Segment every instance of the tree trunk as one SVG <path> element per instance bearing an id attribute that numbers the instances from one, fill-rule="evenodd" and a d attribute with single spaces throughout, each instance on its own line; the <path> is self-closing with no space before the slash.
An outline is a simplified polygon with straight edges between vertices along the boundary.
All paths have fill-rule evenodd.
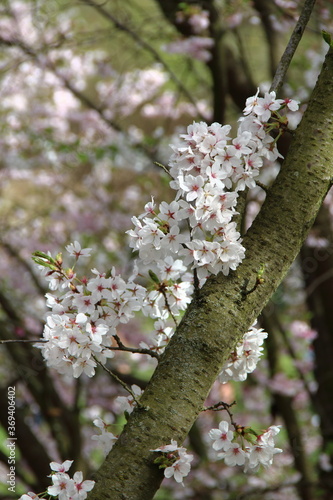
<path id="1" fill-rule="evenodd" d="M 220 275 L 210 278 L 200 292 L 199 297 L 193 300 L 156 369 L 140 401 L 145 408 L 135 408 L 118 440 L 95 477 L 97 483 L 88 497 L 89 500 L 151 500 L 163 480 L 163 473 L 153 462 L 157 454 L 149 451 L 173 440 L 182 443 L 201 410 L 206 397 L 222 366 L 231 351 L 257 317 L 285 275 L 297 255 L 330 186 L 333 175 L 333 119 L 333 50 L 329 50 L 320 76 L 301 124 L 298 129 L 280 173 L 268 193 L 264 205 L 242 242 L 246 248 L 246 257 L 241 265 L 227 277 Z M 256 281 L 258 269 L 265 265 L 264 277 L 265 281 L 251 293 L 243 293 L 252 288 Z"/>

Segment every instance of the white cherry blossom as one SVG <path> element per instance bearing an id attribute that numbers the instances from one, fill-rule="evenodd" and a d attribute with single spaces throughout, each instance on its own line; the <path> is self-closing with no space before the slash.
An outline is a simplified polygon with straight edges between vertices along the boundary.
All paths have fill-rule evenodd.
<path id="1" fill-rule="evenodd" d="M 231 447 L 232 441 L 234 434 L 229 428 L 229 424 L 225 421 L 221 421 L 219 425 L 219 429 L 213 429 L 209 432 L 209 436 L 214 442 L 212 446 L 214 450 L 220 450 L 227 451 Z"/>
<path id="2" fill-rule="evenodd" d="M 88 248 L 82 249 L 80 244 L 78 241 L 74 241 L 74 243 L 72 243 L 66 246 L 66 249 L 69 254 L 73 256 L 77 259 L 81 257 L 90 257 L 92 248 Z"/>
<path id="3" fill-rule="evenodd" d="M 171 442 L 169 445 L 165 445 L 150 451 L 166 453 L 172 461 L 172 463 L 164 469 L 164 477 L 169 478 L 174 477 L 175 481 L 179 483 L 183 484 L 183 478 L 189 474 L 191 467 L 191 462 L 193 459 L 193 455 L 187 453 L 186 449 L 182 447 L 178 447 L 176 440 L 171 440 Z"/>
<path id="4" fill-rule="evenodd" d="M 168 203 L 164 201 L 157 206 L 153 198 L 145 205 L 143 214 L 132 218 L 133 228 L 127 231 L 130 247 L 139 254 L 131 277 L 127 280 L 116 273 L 114 268 L 107 274 L 92 268 L 92 277 L 81 279 L 73 270 L 77 260 L 90 256 L 91 248 L 83 248 L 77 240 L 65 247 L 70 257 L 75 260 L 71 267 L 62 268 L 61 258 L 52 259 L 51 255 L 39 252 L 36 262 L 52 292 L 46 295 L 49 310 L 43 333 L 45 343 L 39 345 L 48 366 L 62 374 L 77 377 L 83 375 L 93 377 L 98 362 L 103 365 L 114 356 L 113 348 L 119 325 L 130 322 L 137 311 L 155 320 L 153 342 L 141 343 L 147 349 L 162 353 L 174 332 L 166 321 L 179 317 L 191 301 L 194 289 L 194 269 L 201 287 L 211 275 L 221 272 L 226 275 L 235 270 L 245 257 L 245 249 L 235 221 L 239 191 L 254 187 L 263 165 L 280 157 L 275 140 L 268 131 L 278 121 L 283 110 L 297 111 L 299 105 L 291 99 L 277 99 L 273 91 L 259 98 L 259 89 L 255 96 L 248 99 L 236 133 L 232 139 L 230 125 L 192 123 L 180 137 L 179 143 L 171 146 L 173 152 L 169 161 L 170 187 L 175 191 L 174 200 Z M 282 451 L 274 447 L 274 438 L 280 428 L 273 426 L 243 447 L 234 441 L 234 434 L 226 422 L 222 422 L 217 429 L 213 429 L 210 433 L 214 448 L 227 465 L 244 465 L 246 470 L 270 465 L 275 454 Z M 268 333 L 252 326 L 230 356 L 218 377 L 221 382 L 244 380 L 255 368 L 263 352 L 262 344 Z M 83 481 L 82 473 L 76 472 L 72 480 L 67 473 L 71 460 L 61 464 L 51 463 L 53 485 L 48 488 L 48 493 L 62 500 L 84 500 L 93 486 L 93 481 Z M 191 456 L 173 440 L 170 445 L 165 445 L 154 451 L 174 453 L 174 461 L 165 468 L 165 475 L 181 483 L 190 470 Z M 115 437 L 109 436 L 104 428 L 98 425 L 102 432 L 98 438 L 106 449 L 113 445 Z M 134 405 L 133 396 L 119 398 L 123 410 L 132 411 Z M 132 390 L 138 398 L 141 394 L 141 390 L 133 385 Z M 141 284 L 142 278 L 148 282 L 147 288 Z M 32 492 L 21 499 L 34 498 Z"/>
<path id="5" fill-rule="evenodd" d="M 231 355 L 229 359 L 225 364 L 218 378 L 221 383 L 225 383 L 231 379 L 240 381 L 244 381 L 247 377 L 248 374 L 254 371 L 260 358 L 263 353 L 263 349 L 262 345 L 264 340 L 268 334 L 262 329 L 258 329 L 253 326 L 244 336 L 242 341 L 238 343 L 235 350 Z"/>
<path id="6" fill-rule="evenodd" d="M 118 396 L 116 399 L 117 404 L 119 408 L 120 412 L 125 412 L 125 411 L 130 414 L 134 409 L 134 408 L 137 404 L 132 395 L 131 395 L 127 397 L 122 396 Z M 137 400 L 139 399 L 143 392 L 141 388 L 134 384 L 131 387 L 131 388 Z"/>
<path id="7" fill-rule="evenodd" d="M 91 439 L 99 443 L 102 447 L 105 456 L 109 453 L 117 439 L 117 437 L 113 433 L 108 430 L 108 424 L 107 424 L 99 417 L 93 421 L 94 425 L 101 431 L 101 433 L 96 435 L 93 435 Z"/>
<path id="8" fill-rule="evenodd" d="M 226 465 L 231 466 L 237 466 L 235 465 L 241 466 L 245 464 L 246 460 L 246 454 L 245 452 L 238 443 L 231 443 L 230 447 L 224 452 L 223 453 L 219 453 L 218 457 L 223 458 Z"/>

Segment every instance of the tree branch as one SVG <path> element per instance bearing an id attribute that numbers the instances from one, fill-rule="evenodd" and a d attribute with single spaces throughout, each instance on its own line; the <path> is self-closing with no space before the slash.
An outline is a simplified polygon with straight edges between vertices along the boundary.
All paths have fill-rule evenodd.
<path id="1" fill-rule="evenodd" d="M 310 18 L 313 8 L 315 4 L 316 0 L 305 0 L 304 5 L 299 18 L 294 29 L 287 46 L 283 54 L 279 63 L 272 83 L 269 91 L 274 91 L 278 94 L 283 84 L 288 69 L 295 52 L 302 37 L 303 33 Z"/>
<path id="2" fill-rule="evenodd" d="M 7 251 L 10 256 L 17 260 L 19 264 L 23 266 L 23 267 L 29 274 L 37 290 L 44 296 L 47 291 L 47 288 L 42 285 L 39 280 L 32 267 L 20 254 L 15 248 L 8 243 L 6 242 L 2 242 L 1 244 L 6 251 Z"/>

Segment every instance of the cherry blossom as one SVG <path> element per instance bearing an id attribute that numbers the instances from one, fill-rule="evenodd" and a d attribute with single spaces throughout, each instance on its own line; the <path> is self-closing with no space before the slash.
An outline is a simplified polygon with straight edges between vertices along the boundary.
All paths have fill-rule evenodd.
<path id="1" fill-rule="evenodd" d="M 246 465 L 244 469 L 246 473 L 249 469 L 258 470 L 259 466 L 262 465 L 266 467 L 270 466 L 273 462 L 273 458 L 275 454 L 283 452 L 280 448 L 274 448 L 274 438 L 280 431 L 280 426 L 272 426 L 267 429 L 267 431 L 258 436 L 255 443 L 247 448 L 247 460 Z"/>
<path id="2" fill-rule="evenodd" d="M 215 441 L 212 446 L 214 450 L 220 450 L 227 451 L 231 446 L 234 435 L 232 431 L 229 428 L 229 424 L 225 421 L 221 421 L 219 425 L 219 429 L 212 429 L 209 433 L 209 437 Z"/>
<path id="3" fill-rule="evenodd" d="M 263 122 L 268 122 L 271 116 L 272 112 L 278 110 L 284 102 L 282 99 L 276 99 L 276 95 L 275 92 L 269 92 L 271 93 L 266 92 L 264 98 L 257 98 L 256 103 L 253 109 L 253 112 L 258 115 Z"/>
<path id="4" fill-rule="evenodd" d="M 137 404 L 132 395 L 131 395 L 127 397 L 119 396 L 116 398 L 116 402 L 121 412 L 125 412 L 126 411 L 129 415 L 134 409 L 134 408 Z M 137 400 L 139 399 L 143 392 L 141 388 L 134 384 L 131 387 L 131 388 Z"/>
<path id="5" fill-rule="evenodd" d="M 66 473 L 74 461 L 67 460 L 61 464 L 54 462 L 50 463 L 51 470 L 55 472 L 51 473 L 51 478 L 53 485 L 47 488 L 47 493 L 51 496 L 57 497 L 60 500 L 85 500 L 87 497 L 87 493 L 94 488 L 95 482 L 90 480 L 83 480 L 83 473 L 80 471 L 75 472 L 72 478 Z M 33 492 L 29 492 L 21 496 L 19 500 L 29 500 L 33 499 L 35 500 L 41 498 Z"/>
<path id="6" fill-rule="evenodd" d="M 91 439 L 101 444 L 105 457 L 106 456 L 112 448 L 117 439 L 117 436 L 116 436 L 108 430 L 108 424 L 105 423 L 102 419 L 98 417 L 98 418 L 93 421 L 94 425 L 101 431 L 101 434 L 93 435 Z"/>
<path id="7" fill-rule="evenodd" d="M 238 443 L 231 443 L 229 448 L 224 452 L 219 454 L 218 457 L 222 459 L 223 458 L 226 465 L 231 466 L 241 466 L 245 464 L 246 460 L 246 454 L 245 452 Z"/>
<path id="8" fill-rule="evenodd" d="M 258 329 L 253 325 L 250 329 L 244 336 L 242 341 L 238 343 L 234 352 L 230 355 L 229 359 L 225 364 L 218 378 L 221 383 L 226 383 L 229 379 L 242 381 L 246 379 L 248 374 L 254 371 L 260 358 L 263 353 L 263 342 L 268 334 L 262 329 Z"/>
<path id="9" fill-rule="evenodd" d="M 244 472 L 253 471 L 257 471 L 262 464 L 265 468 L 273 463 L 273 458 L 275 454 L 282 452 L 280 448 L 275 448 L 274 441 L 274 437 L 280 432 L 280 427 L 273 425 L 261 434 L 257 434 L 250 428 L 242 428 L 233 423 L 234 431 L 230 430 L 229 422 L 223 421 L 219 423 L 219 429 L 213 429 L 209 432 L 209 436 L 213 441 L 212 448 L 218 452 L 217 459 L 223 459 L 227 466 L 244 466 Z M 242 443 L 236 442 L 238 438 Z"/>
<path id="10" fill-rule="evenodd" d="M 51 479 L 52 479 L 53 486 L 48 487 L 47 491 L 49 495 L 58 497 L 59 500 L 67 500 L 73 496 L 75 492 L 73 481 L 68 474 L 64 473 L 58 473 L 52 475 Z"/>
<path id="11" fill-rule="evenodd" d="M 180 458 L 176 461 L 170 466 L 165 469 L 164 474 L 166 478 L 170 478 L 173 476 L 176 482 L 183 484 L 183 478 L 189 474 L 191 467 L 190 463 L 194 457 L 191 455 L 179 452 Z"/>
<path id="12" fill-rule="evenodd" d="M 171 443 L 167 445 L 163 445 L 160 447 L 150 451 L 154 451 L 157 452 L 159 451 L 164 453 L 173 452 L 177 450 L 178 450 L 178 445 L 176 440 L 171 440 Z"/>
<path id="13" fill-rule="evenodd" d="M 66 461 L 60 464 L 56 462 L 51 462 L 50 465 L 51 470 L 56 471 L 54 472 L 59 472 L 63 473 L 67 472 L 70 468 L 73 462 L 72 460 L 66 460 Z"/>
<path id="14" fill-rule="evenodd" d="M 164 468 L 164 477 L 169 478 L 174 477 L 175 481 L 182 484 L 184 486 L 183 482 L 183 478 L 190 472 L 191 466 L 190 464 L 193 459 L 193 455 L 187 453 L 186 449 L 182 447 L 178 447 L 176 440 L 171 440 L 171 443 L 168 445 L 164 445 L 151 451 L 157 452 L 161 452 L 166 455 L 165 459 L 156 459 L 154 463 L 161 463 L 160 467 Z"/>
<path id="15" fill-rule="evenodd" d="M 90 257 L 91 253 L 91 248 L 88 248 L 82 249 L 80 244 L 77 240 L 73 243 L 69 244 L 66 248 L 67 252 L 71 255 L 76 257 L 77 259 L 80 257 Z"/>
<path id="16" fill-rule="evenodd" d="M 95 482 L 90 480 L 83 480 L 83 473 L 80 471 L 78 471 L 74 473 L 73 478 L 75 493 L 73 496 L 73 500 L 85 500 L 87 497 L 87 492 L 91 491 L 94 488 Z"/>

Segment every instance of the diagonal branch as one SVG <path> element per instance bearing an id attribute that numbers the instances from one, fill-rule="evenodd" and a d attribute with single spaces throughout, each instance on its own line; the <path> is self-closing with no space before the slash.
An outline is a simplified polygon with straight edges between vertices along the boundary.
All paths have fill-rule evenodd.
<path id="1" fill-rule="evenodd" d="M 285 77 L 292 59 L 294 55 L 310 17 L 315 4 L 316 0 L 305 0 L 300 16 L 298 20 L 285 50 L 279 63 L 272 83 L 269 91 L 274 91 L 278 94 L 285 80 Z"/>
<path id="2" fill-rule="evenodd" d="M 30 277 L 36 288 L 43 296 L 46 294 L 47 290 L 40 282 L 32 267 L 30 265 L 20 254 L 16 249 L 7 242 L 2 241 L 1 244 L 6 251 L 7 251 L 10 256 L 17 260 L 18 263 L 23 266 L 24 269 L 28 272 Z"/>

